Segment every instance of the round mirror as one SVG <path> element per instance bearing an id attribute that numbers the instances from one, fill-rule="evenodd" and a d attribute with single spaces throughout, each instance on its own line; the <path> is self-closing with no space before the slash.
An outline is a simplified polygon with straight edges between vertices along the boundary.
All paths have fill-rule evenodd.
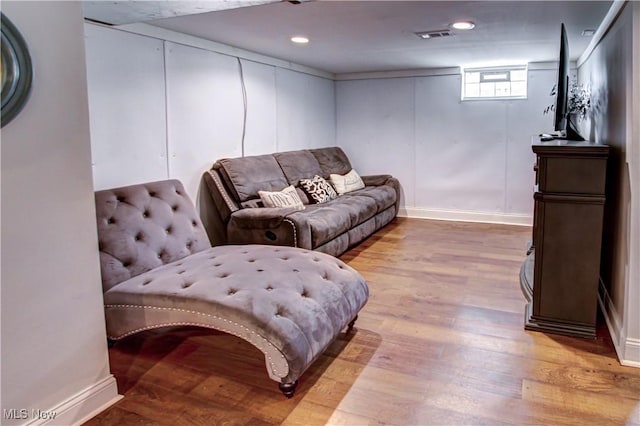
<path id="1" fill-rule="evenodd" d="M 22 109 L 29 97 L 33 75 L 33 71 L 31 61 L 26 44 L 20 33 L 7 17 L 0 12 L 1 24 L 0 28 L 1 32 L 1 55 L 0 59 L 1 85 L 1 111 L 0 115 L 2 127 L 11 121 Z"/>

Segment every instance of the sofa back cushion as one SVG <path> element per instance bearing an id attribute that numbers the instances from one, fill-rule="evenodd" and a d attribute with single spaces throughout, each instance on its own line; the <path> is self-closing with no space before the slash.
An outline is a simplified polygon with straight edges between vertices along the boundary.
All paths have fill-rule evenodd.
<path id="1" fill-rule="evenodd" d="M 342 149 L 338 147 L 328 147 L 326 148 L 321 148 L 309 150 L 317 160 L 322 171 L 321 176 L 328 180 L 330 174 L 344 175 L 353 169 L 348 158 Z"/>
<path id="2" fill-rule="evenodd" d="M 194 206 L 183 187 L 182 183 L 176 180 L 168 180 L 99 191 L 95 193 L 97 223 L 103 290 L 105 291 L 122 282 L 167 263 L 173 262 L 210 247 L 208 237 Z"/>
<path id="3" fill-rule="evenodd" d="M 273 155 L 260 155 L 218 160 L 217 164 L 225 182 L 235 198 L 237 202 L 241 203 L 253 199 L 258 198 L 258 191 L 279 191 L 290 185 L 278 163 Z"/>
<path id="4" fill-rule="evenodd" d="M 300 150 L 296 151 L 292 151 L 276 153 L 274 155 L 290 185 L 298 186 L 300 180 L 311 178 L 316 175 L 321 175 L 323 172 L 315 156 L 310 152 L 306 150 Z"/>

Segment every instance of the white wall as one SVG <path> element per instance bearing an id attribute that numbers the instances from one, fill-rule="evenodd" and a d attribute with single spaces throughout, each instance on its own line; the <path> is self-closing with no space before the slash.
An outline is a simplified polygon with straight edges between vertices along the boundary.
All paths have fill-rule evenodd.
<path id="1" fill-rule="evenodd" d="M 640 5 L 636 1 L 623 4 L 621 14 L 601 29 L 605 35 L 579 68 L 580 81 L 591 85 L 593 110 L 590 121 L 585 128 L 597 142 L 610 145 L 610 157 L 608 163 L 607 187 L 601 275 L 603 280 L 602 299 L 606 319 L 618 356 L 623 364 L 640 367 L 640 252 L 640 50 Z"/>
<path id="2" fill-rule="evenodd" d="M 56 424 L 73 424 L 117 398 L 116 383 L 109 371 L 99 266 L 90 157 L 90 141 L 81 2 L 24 2 L 2 1 L 2 11 L 18 28 L 27 42 L 35 68 L 35 75 L 31 97 L 24 110 L 1 130 L 2 232 L 1 367 L 2 425 L 24 424 L 34 420 L 32 410 L 56 411 Z M 26 410 L 26 418 L 9 419 L 12 410 Z"/>
<path id="3" fill-rule="evenodd" d="M 532 135 L 551 130 L 551 117 L 543 115 L 544 108 L 554 100 L 548 95 L 556 77 L 555 70 L 529 70 L 529 96 L 527 100 L 512 100 L 460 101 L 460 74 L 397 78 L 337 81 L 337 142 L 346 150 L 360 174 L 389 173 L 399 177 L 404 191 L 404 214 L 411 216 L 530 224 L 533 209 L 532 190 L 534 181 L 533 164 L 535 159 L 530 147 Z"/>
<path id="4" fill-rule="evenodd" d="M 336 145 L 343 147 L 361 174 L 390 173 L 398 177 L 403 187 L 402 215 L 529 224 L 532 216 L 533 155 L 530 148 L 530 135 L 551 130 L 551 116 L 543 116 L 542 111 L 552 100 L 549 93 L 555 79 L 555 69 L 529 71 L 529 100 L 460 102 L 460 75 L 447 75 L 344 81 L 334 81 L 276 65 L 257 62 L 214 51 L 221 46 L 201 40 L 143 27 L 152 37 L 86 23 L 88 73 L 95 188 L 99 189 L 157 179 L 178 178 L 184 182 L 190 195 L 195 199 L 201 175 L 217 158 Z M 123 70 L 133 75 L 131 81 L 148 74 L 150 80 L 139 88 L 123 82 Z M 240 64 L 243 72 L 246 92 L 247 118 L 243 141 L 243 105 Z M 123 112 L 129 112 L 130 119 L 123 118 Z"/>
<path id="5" fill-rule="evenodd" d="M 218 45 L 201 40 L 180 38 L 180 43 L 162 39 L 163 33 L 169 40 L 176 34 L 154 30 L 155 38 L 85 23 L 87 51 L 88 83 L 95 190 L 175 177 L 183 182 L 192 199 L 196 199 L 201 176 L 218 158 L 261 154 L 305 148 L 335 145 L 335 92 L 333 80 L 216 52 Z M 244 105 L 241 74 L 244 78 L 246 97 L 246 125 L 243 141 Z M 129 83 L 143 77 L 148 75 L 148 81 L 138 86 Z"/>
<path id="6" fill-rule="evenodd" d="M 167 178 L 167 158 L 164 63 L 162 42 L 151 38 L 135 36 L 119 31 L 109 31 L 110 38 L 102 37 L 104 31 L 98 26 L 85 25 L 86 39 L 87 80 L 90 91 L 90 116 L 94 181 L 104 188 L 122 186 L 124 176 L 131 182 L 143 182 Z M 124 95 L 129 93 L 128 102 L 121 102 Z"/>

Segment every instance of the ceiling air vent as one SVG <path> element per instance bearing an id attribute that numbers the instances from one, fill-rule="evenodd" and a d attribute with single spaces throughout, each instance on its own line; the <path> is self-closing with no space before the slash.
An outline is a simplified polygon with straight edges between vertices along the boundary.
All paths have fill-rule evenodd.
<path id="1" fill-rule="evenodd" d="M 426 39 L 439 38 L 448 37 L 453 35 L 451 31 L 449 30 L 435 30 L 437 31 L 432 31 L 416 32 L 415 34 L 422 39 Z"/>

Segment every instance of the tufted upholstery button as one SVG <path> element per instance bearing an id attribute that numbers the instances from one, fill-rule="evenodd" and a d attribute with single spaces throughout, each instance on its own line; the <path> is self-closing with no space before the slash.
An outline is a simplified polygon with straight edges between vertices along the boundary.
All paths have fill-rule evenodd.
<path id="1" fill-rule="evenodd" d="M 107 224 L 114 224 L 115 222 L 115 220 L 111 217 L 107 219 Z"/>
<path id="2" fill-rule="evenodd" d="M 145 286 L 151 283 L 153 281 L 150 279 L 145 279 L 147 280 L 143 281 L 142 285 Z"/>
<path id="3" fill-rule="evenodd" d="M 184 283 L 183 283 L 181 287 L 184 289 L 188 288 L 194 283 L 190 283 L 186 282 Z"/>
<path id="4" fill-rule="evenodd" d="M 236 294 L 237 290 L 233 289 L 229 289 L 227 293 L 228 295 L 232 295 Z"/>
<path id="5" fill-rule="evenodd" d="M 230 275 L 227 273 L 223 273 L 217 276 L 220 278 L 226 278 Z"/>
<path id="6" fill-rule="evenodd" d="M 134 238 L 135 241 L 141 241 L 143 238 L 143 234 L 141 233 L 137 233 Z"/>
<path id="7" fill-rule="evenodd" d="M 292 271 L 296 273 L 299 273 L 301 271 L 299 270 L 294 268 Z"/>
<path id="8" fill-rule="evenodd" d="M 192 226 L 196 227 L 197 225 L 197 221 L 193 220 L 192 221 Z"/>
<path id="9" fill-rule="evenodd" d="M 143 211 L 142 215 L 144 218 L 148 218 L 149 217 L 149 213 L 146 209 L 145 211 Z"/>
<path id="10" fill-rule="evenodd" d="M 156 196 L 156 192 L 154 191 L 150 191 L 149 194 L 150 197 L 154 197 Z"/>
<path id="11" fill-rule="evenodd" d="M 131 262 L 125 261 L 123 261 L 122 264 L 123 267 L 128 268 L 131 264 Z"/>
<path id="12" fill-rule="evenodd" d="M 260 272 L 264 272 L 264 269 L 258 269 L 255 271 Z"/>
<path id="13" fill-rule="evenodd" d="M 171 234 L 172 230 L 172 227 L 170 226 L 166 228 L 165 231 L 167 234 Z"/>
<path id="14" fill-rule="evenodd" d="M 266 287 L 267 292 L 268 291 L 272 291 L 273 289 L 274 288 L 270 285 Z"/>
<path id="15" fill-rule="evenodd" d="M 248 260 L 247 261 L 247 262 L 252 263 L 256 262 L 255 261 L 255 259 L 250 259 Z"/>
<path id="16" fill-rule="evenodd" d="M 180 274 L 183 274 L 187 271 L 185 270 L 181 270 L 176 273 Z"/>
<path id="17" fill-rule="evenodd" d="M 119 202 L 124 202 L 125 198 L 122 196 L 117 196 L 116 199 Z"/>
<path id="18" fill-rule="evenodd" d="M 303 289 L 302 294 L 301 292 L 301 297 L 306 298 L 308 297 L 308 294 L 306 289 Z"/>
<path id="19" fill-rule="evenodd" d="M 186 247 L 187 249 L 191 249 L 191 248 L 193 244 L 193 242 L 189 241 L 188 243 L 187 241 Z"/>
<path id="20" fill-rule="evenodd" d="M 219 267 L 223 265 L 221 263 L 217 263 L 212 266 L 217 267 Z"/>
<path id="21" fill-rule="evenodd" d="M 173 205 L 171 208 L 173 212 L 177 211 L 178 207 L 177 205 Z"/>

